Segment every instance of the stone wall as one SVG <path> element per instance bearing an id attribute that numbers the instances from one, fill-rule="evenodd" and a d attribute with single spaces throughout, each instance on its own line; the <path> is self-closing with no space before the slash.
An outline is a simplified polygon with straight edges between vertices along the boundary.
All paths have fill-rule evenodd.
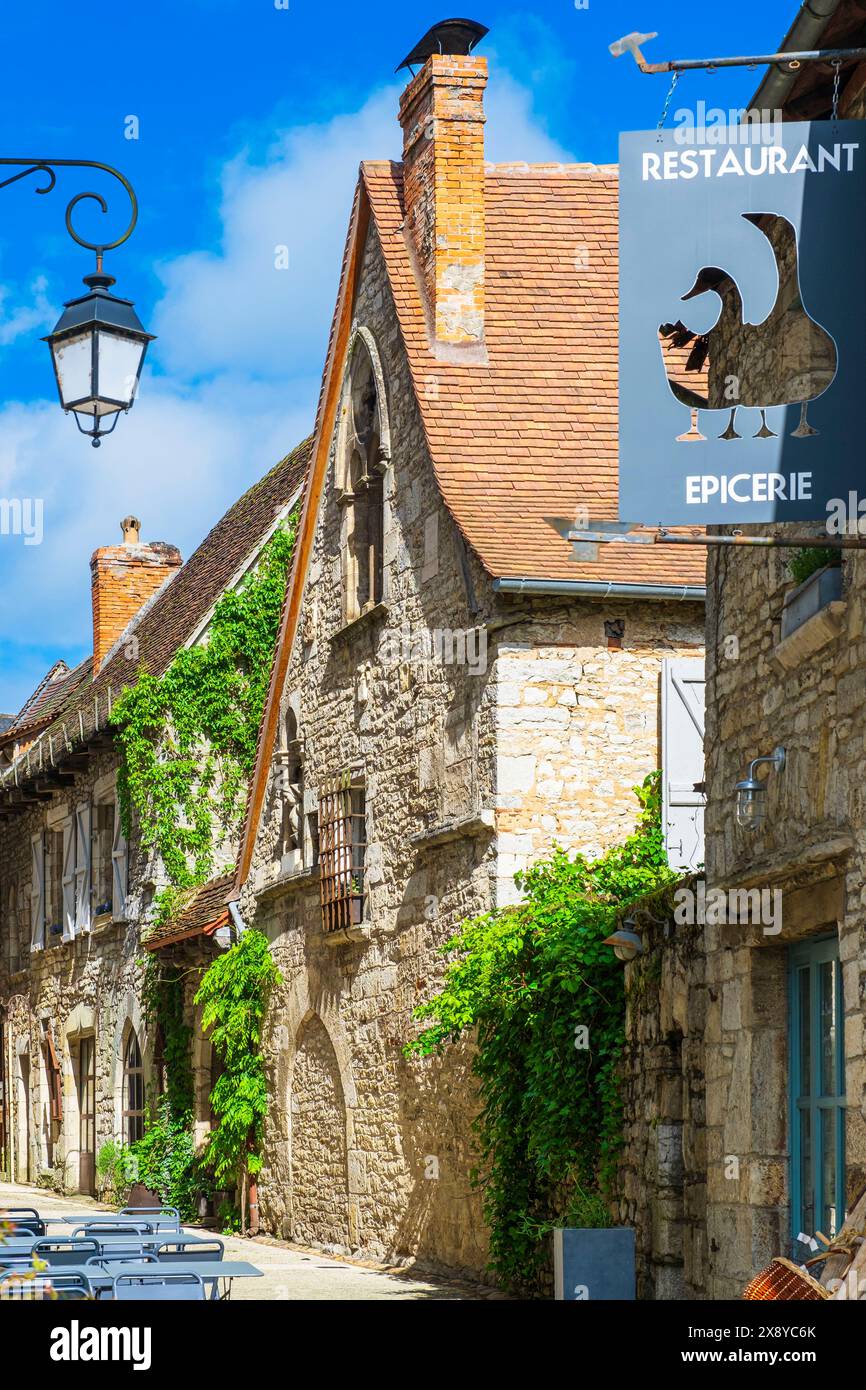
<path id="1" fill-rule="evenodd" d="M 1 914 L 3 961 L 0 971 L 0 999 L 6 1005 L 12 1172 L 22 1179 L 28 1167 L 24 1141 L 27 1126 L 23 1079 L 29 1069 L 30 1180 L 45 1174 L 74 1191 L 79 1187 L 79 1094 L 78 1055 L 81 1037 L 95 1036 L 96 1146 L 121 1135 L 122 1050 L 130 1027 L 135 1028 L 142 1051 L 146 1077 L 150 1074 L 152 1046 L 141 1011 L 137 916 L 145 886 L 144 864 L 132 855 L 127 920 L 97 919 L 92 930 L 66 942 L 46 929 L 45 948 L 31 953 L 29 911 L 31 879 L 31 837 L 75 811 L 77 805 L 95 796 L 105 796 L 114 783 L 117 759 L 109 750 L 93 757 L 88 768 L 77 775 L 75 786 L 0 827 L 0 899 L 5 905 L 11 885 L 24 892 L 27 918 L 18 923 L 21 937 L 18 972 L 10 973 L 9 936 L 14 927 L 7 909 Z M 61 1126 L 51 1119 L 43 1023 L 49 1023 L 63 1079 L 63 1118 Z"/>
<path id="2" fill-rule="evenodd" d="M 843 602 L 813 618 L 783 644 L 779 635 L 783 592 L 792 586 L 783 551 L 760 554 L 711 552 L 708 615 L 707 760 L 707 878 L 714 887 L 758 886 L 782 892 L 781 932 L 766 933 L 760 926 L 719 925 L 706 930 L 708 1009 L 706 1032 L 708 1091 L 708 1229 L 713 1260 L 712 1295 L 731 1297 L 771 1254 L 786 1250 L 788 1238 L 788 1078 L 786 986 L 787 946 L 804 937 L 836 932 L 842 961 L 846 1087 L 846 1154 L 849 1198 L 866 1183 L 866 1131 L 863 1002 L 866 991 L 866 937 L 863 882 L 866 835 L 863 789 L 866 764 L 862 738 L 866 691 L 863 558 L 847 554 L 843 566 Z M 736 827 L 733 789 L 752 759 L 779 745 L 787 751 L 784 771 L 768 773 L 766 822 L 757 833 Z M 726 1156 L 738 1157 L 741 1176 L 737 1184 L 725 1177 Z"/>
<path id="3" fill-rule="evenodd" d="M 661 764 L 660 685 L 662 660 L 675 656 L 700 658 L 703 653 L 703 610 L 699 603 L 575 602 L 560 606 L 542 599 L 526 607 L 522 601 L 506 619 L 496 646 L 497 717 L 496 822 L 498 839 L 497 902 L 515 900 L 514 874 L 548 851 L 553 841 L 593 857 L 632 833 L 639 808 L 632 789 Z M 621 647 L 608 646 L 604 625 L 623 625 Z"/>
<path id="4" fill-rule="evenodd" d="M 638 1298 L 660 1300 L 704 1298 L 707 1278 L 705 1082 L 704 1032 L 707 1003 L 700 927 L 674 928 L 669 890 L 646 902 L 647 912 L 639 917 L 645 952 L 626 968 L 626 1045 L 622 1062 L 623 1134 L 624 1145 L 618 1178 L 617 1219 L 636 1230 Z"/>

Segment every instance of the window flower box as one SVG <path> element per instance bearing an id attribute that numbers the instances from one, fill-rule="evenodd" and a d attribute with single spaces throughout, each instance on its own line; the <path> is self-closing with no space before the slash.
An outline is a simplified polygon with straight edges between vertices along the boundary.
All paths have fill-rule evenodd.
<path id="1" fill-rule="evenodd" d="M 842 592 L 842 578 L 841 567 L 837 565 L 828 565 L 816 571 L 784 596 L 781 624 L 781 637 L 783 641 L 828 605 L 841 600 Z"/>

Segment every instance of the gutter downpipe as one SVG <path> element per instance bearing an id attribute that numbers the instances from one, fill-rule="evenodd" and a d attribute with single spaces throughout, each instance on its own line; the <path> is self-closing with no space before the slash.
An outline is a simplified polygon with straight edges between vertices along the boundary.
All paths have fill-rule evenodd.
<path id="1" fill-rule="evenodd" d="M 242 1203 L 242 1233 L 253 1237 L 257 1235 L 259 1230 L 259 1210 L 257 1180 L 245 1164 L 245 1174 L 247 1186 L 247 1204 L 246 1221 L 243 1220 L 243 1200 Z M 228 901 L 227 907 L 239 941 L 247 929 L 240 912 L 239 901 L 235 899 Z"/>
<path id="2" fill-rule="evenodd" d="M 493 588 L 495 592 L 604 599 L 609 598 L 663 600 L 675 602 L 706 602 L 706 587 L 697 585 L 662 585 L 618 583 L 610 581 L 550 580 L 526 578 L 500 578 L 494 580 Z"/>
<path id="3" fill-rule="evenodd" d="M 806 51 L 820 46 L 819 42 L 829 22 L 839 7 L 841 0 L 805 0 L 779 51 Z M 774 67 L 765 76 L 751 101 L 751 108 L 774 110 L 782 108 L 801 70 L 786 72 Z"/>

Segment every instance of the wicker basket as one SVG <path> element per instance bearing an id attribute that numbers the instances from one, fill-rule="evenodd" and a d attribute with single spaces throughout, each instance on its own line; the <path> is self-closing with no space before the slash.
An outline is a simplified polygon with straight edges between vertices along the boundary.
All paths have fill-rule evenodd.
<path id="1" fill-rule="evenodd" d="M 830 1299 L 830 1291 L 822 1285 L 803 1269 L 784 1257 L 775 1257 L 770 1264 L 750 1281 L 743 1293 L 743 1300 L 808 1301 L 818 1301 Z"/>

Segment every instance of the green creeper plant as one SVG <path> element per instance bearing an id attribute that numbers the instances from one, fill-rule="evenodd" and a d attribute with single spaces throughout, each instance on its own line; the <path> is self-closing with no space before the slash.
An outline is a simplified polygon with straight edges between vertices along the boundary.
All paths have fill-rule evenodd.
<path id="1" fill-rule="evenodd" d="M 211 963 L 200 984 L 194 1000 L 203 1006 L 202 1024 L 224 1066 L 210 1097 L 216 1123 L 208 1142 L 206 1157 L 219 1185 L 240 1187 L 245 1172 L 253 1176 L 261 1170 L 262 1126 L 267 1107 L 267 1082 L 261 1046 L 261 1027 L 271 990 L 282 978 L 272 958 L 267 938 L 260 930 L 248 929 L 230 950 Z"/>
<path id="2" fill-rule="evenodd" d="M 297 512 L 272 535 L 256 567 L 239 590 L 226 592 L 217 603 L 205 642 L 179 651 L 161 677 L 141 668 L 136 683 L 125 690 L 115 706 L 110 719 L 122 759 L 118 777 L 118 797 L 124 834 L 129 838 L 133 809 L 138 812 L 142 847 L 157 849 L 170 885 L 157 898 L 156 923 L 170 916 L 180 891 L 206 882 L 214 870 L 216 845 L 240 825 L 245 804 L 246 789 L 255 759 L 256 744 L 296 532 Z"/>
<path id="3" fill-rule="evenodd" d="M 539 1293 L 545 1286 L 549 1257 L 543 1236 L 558 1224 L 610 1225 L 609 1203 L 621 1139 L 619 1063 L 624 1041 L 624 987 L 622 966 L 602 940 L 612 932 L 623 905 L 676 878 L 666 864 L 660 815 L 660 774 L 655 773 L 634 789 L 642 807 L 634 834 L 593 861 L 555 847 L 549 857 L 517 877 L 524 901 L 466 922 L 441 950 L 452 958 L 440 992 L 414 1012 L 428 1026 L 405 1048 L 408 1055 L 436 1054 L 473 1030 L 476 1044 L 473 1063 L 481 1108 L 475 1125 L 481 1166 L 473 1176 L 481 1190 L 485 1220 L 490 1230 L 491 1266 L 506 1288 Z"/>
<path id="4" fill-rule="evenodd" d="M 142 847 L 157 850 L 169 883 L 156 897 L 155 925 L 171 918 L 189 889 L 202 884 L 213 874 L 219 842 L 237 832 L 242 819 L 297 528 L 297 509 L 267 542 L 256 566 L 238 590 L 226 592 L 217 602 L 204 643 L 178 651 L 161 677 L 143 668 L 115 705 L 110 721 L 121 758 L 117 786 L 122 825 L 129 839 L 133 812 L 137 813 Z M 133 1147 L 139 1178 L 187 1216 L 193 1214 L 196 1195 L 208 1184 L 207 1165 L 196 1158 L 193 1137 L 192 1029 L 185 1022 L 182 974 L 153 954 L 145 970 L 145 1005 L 163 1043 L 164 1092 L 153 1098 L 143 1137 Z M 251 1048 L 247 1011 L 256 1012 L 251 994 L 215 1031 L 216 1047 L 230 1057 L 240 1083 L 237 1095 L 229 1097 L 224 1086 L 213 1107 L 218 1120 L 211 1148 L 219 1179 L 227 1176 L 246 1105 L 253 1116 L 244 1133 L 254 1144 L 267 1097 L 257 1051 L 248 1052 L 249 1075 L 240 1076 L 237 1048 Z M 231 984 L 224 956 L 210 968 Z M 240 958 L 249 964 L 249 947 Z"/>

